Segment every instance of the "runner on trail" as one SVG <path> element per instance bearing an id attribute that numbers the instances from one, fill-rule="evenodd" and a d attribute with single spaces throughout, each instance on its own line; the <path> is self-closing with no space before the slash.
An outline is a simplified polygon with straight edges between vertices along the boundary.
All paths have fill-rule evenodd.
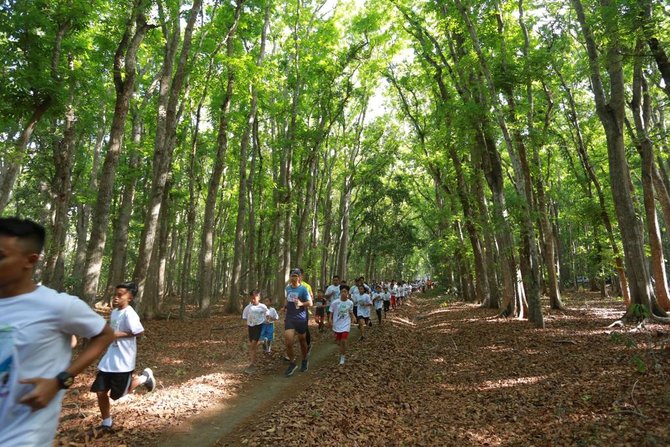
<path id="1" fill-rule="evenodd" d="M 261 337 L 261 333 L 269 311 L 268 307 L 264 304 L 260 303 L 260 291 L 256 289 L 250 293 L 250 303 L 243 309 L 242 317 L 246 322 L 248 330 L 250 365 L 244 370 L 248 375 L 256 371 L 256 357 L 257 345 Z"/>
<path id="2" fill-rule="evenodd" d="M 317 293 L 316 302 L 315 320 L 317 323 L 319 332 L 323 332 L 324 326 L 324 320 L 326 308 L 328 307 L 328 301 L 325 296 L 323 289 L 318 289 Z"/>
<path id="3" fill-rule="evenodd" d="M 326 308 L 326 312 L 329 314 L 330 312 L 330 305 L 339 298 L 341 281 L 339 275 L 333 275 L 332 282 L 327 288 L 325 292 L 325 295 L 328 301 Z M 329 315 L 326 315 L 326 321 L 329 321 Z"/>
<path id="4" fill-rule="evenodd" d="M 113 340 L 113 332 L 102 317 L 97 314 L 83 300 L 34 283 L 34 269 L 40 258 L 45 238 L 45 228 L 31 220 L 15 218 L 0 218 L 0 444 L 4 447 L 31 446 L 51 446 L 56 433 L 61 405 L 65 390 L 73 384 L 74 377 L 95 361 Z M 77 358 L 72 361 L 72 334 L 90 339 Z"/>
<path id="5" fill-rule="evenodd" d="M 377 284 L 375 290 L 372 295 L 372 299 L 378 320 L 378 324 L 382 324 L 382 310 L 384 301 L 381 285 Z"/>
<path id="6" fill-rule="evenodd" d="M 354 317 L 353 310 L 353 303 L 349 298 L 349 287 L 346 285 L 341 286 L 339 299 L 332 302 L 330 306 L 329 322 L 335 335 L 336 341 L 339 347 L 339 351 L 340 355 L 339 364 L 344 365 L 346 358 L 346 354 L 348 339 L 351 327 L 351 323 Z"/>
<path id="7" fill-rule="evenodd" d="M 356 314 L 357 316 L 357 311 L 358 301 L 360 293 L 360 287 L 358 286 L 362 285 L 362 281 L 361 278 L 363 277 L 359 277 L 354 280 L 354 285 L 351 286 L 350 291 L 350 295 L 351 299 L 354 304 L 353 312 L 355 316 Z"/>
<path id="8" fill-rule="evenodd" d="M 397 298 L 398 290 L 397 285 L 395 280 L 392 280 L 391 283 L 389 290 L 390 294 L 390 304 L 391 310 L 395 310 L 397 306 Z"/>
<path id="9" fill-rule="evenodd" d="M 117 400 L 142 385 L 150 392 L 155 389 L 156 383 L 151 368 L 145 368 L 140 375 L 133 375 L 136 366 L 137 338 L 143 335 L 144 330 L 138 315 L 130 304 L 138 291 L 137 285 L 131 281 L 118 285 L 112 302 L 114 307 L 110 316 L 110 324 L 114 332 L 115 339 L 99 362 L 97 367 L 98 371 L 90 390 L 96 393 L 102 420 L 101 425 L 97 428 L 105 432 L 113 431 L 110 400 Z"/>
<path id="10" fill-rule="evenodd" d="M 383 305 L 384 313 L 388 312 L 390 309 L 391 300 L 391 296 L 388 289 L 388 286 L 384 285 L 383 290 L 382 296 L 383 298 Z"/>
<path id="11" fill-rule="evenodd" d="M 312 299 L 305 286 L 300 284 L 301 271 L 298 269 L 292 269 L 290 273 L 290 281 L 285 290 L 286 294 L 285 338 L 285 343 L 288 357 L 290 362 L 285 374 L 288 377 L 292 375 L 297 368 L 293 345 L 296 333 L 299 341 L 302 357 L 301 372 L 307 371 L 308 367 L 308 349 L 306 335 L 308 323 L 307 310 L 312 304 Z"/>
<path id="12" fill-rule="evenodd" d="M 370 320 L 370 316 L 372 305 L 372 301 L 370 295 L 367 294 L 363 285 L 358 286 L 359 292 L 357 308 L 357 320 L 360 333 L 359 341 L 364 340 L 364 332 L 365 326 L 369 325 Z"/>
<path id="13" fill-rule="evenodd" d="M 272 305 L 272 299 L 269 297 L 264 298 L 264 303 L 268 309 L 265 321 L 262 326 L 260 338 L 262 340 L 265 354 L 271 354 L 271 348 L 274 336 L 274 331 L 275 321 L 279 320 L 279 316 L 276 310 Z"/>

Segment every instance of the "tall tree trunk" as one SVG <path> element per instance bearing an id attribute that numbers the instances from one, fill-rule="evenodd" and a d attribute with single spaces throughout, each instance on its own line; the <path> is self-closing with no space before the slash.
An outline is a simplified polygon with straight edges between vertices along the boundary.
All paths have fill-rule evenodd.
<path id="1" fill-rule="evenodd" d="M 87 203 L 78 203 L 77 208 L 76 237 L 76 245 L 75 262 L 72 269 L 72 276 L 74 280 L 74 290 L 81 290 L 83 283 L 84 271 L 86 259 L 86 241 L 91 214 L 91 206 Z M 106 129 L 105 111 L 103 109 L 101 122 L 99 125 L 93 150 L 93 157 L 91 171 L 89 175 L 88 192 L 92 194 L 97 188 L 97 179 L 99 167 L 99 161 Z"/>
<path id="2" fill-rule="evenodd" d="M 133 148 L 130 153 L 128 163 L 129 173 L 126 179 L 120 203 L 118 209 L 118 215 L 114 227 L 113 244 L 108 277 L 105 296 L 110 303 L 116 286 L 125 280 L 129 232 L 133 209 L 137 179 L 135 174 L 140 164 L 140 160 L 139 156 L 135 150 L 141 141 L 142 131 L 141 118 L 138 116 L 133 118 Z"/>
<path id="3" fill-rule="evenodd" d="M 645 259 L 642 233 L 632 200 L 633 194 L 625 152 L 624 133 L 625 97 L 622 51 L 617 24 L 612 22 L 613 18 L 609 16 L 605 23 L 605 32 L 608 37 L 604 62 L 607 69 L 610 86 L 608 99 L 601 77 L 600 57 L 592 31 L 584 12 L 581 0 L 571 0 L 579 22 L 585 42 L 589 61 L 591 85 L 594 95 L 597 113 L 604 128 L 607 142 L 609 170 L 613 197 L 623 243 L 626 268 L 630 280 L 631 304 L 644 306 L 656 315 L 667 316 L 658 305 Z M 612 8 L 610 0 L 601 0 L 601 9 Z M 630 305 L 627 312 L 627 317 L 634 317 L 635 307 Z"/>
<path id="4" fill-rule="evenodd" d="M 244 250 L 244 231 L 247 215 L 248 191 L 247 168 L 248 150 L 254 125 L 257 117 L 258 93 L 254 85 L 250 85 L 251 101 L 245 125 L 240 142 L 239 163 L 238 202 L 238 208 L 235 232 L 235 237 L 231 278 L 231 292 L 226 308 L 226 313 L 240 313 L 242 309 L 241 289 L 242 273 L 244 254 L 248 250 Z M 260 51 L 256 61 L 256 66 L 261 67 L 264 60 L 267 30 L 269 23 L 269 1 L 265 8 L 264 24 L 261 35 Z"/>
<path id="5" fill-rule="evenodd" d="M 142 305 L 145 284 L 159 228 L 159 217 L 169 175 L 173 152 L 176 145 L 176 129 L 182 103 L 182 91 L 188 72 L 188 64 L 194 27 L 202 5 L 202 0 L 194 0 L 186 24 L 182 45 L 173 77 L 172 71 L 180 35 L 180 15 L 174 16 L 172 34 L 166 45 L 165 58 L 160 81 L 159 103 L 152 169 L 152 175 L 148 206 L 143 228 L 138 256 L 133 275 L 140 288 L 135 300 L 138 310 Z M 157 303 L 158 297 L 149 297 L 149 303 Z M 158 291 L 152 287 L 150 291 Z"/>
<path id="6" fill-rule="evenodd" d="M 660 230 L 658 223 L 655 202 L 655 191 L 653 178 L 655 169 L 654 162 L 653 144 L 646 130 L 650 127 L 651 111 L 649 93 L 643 73 L 642 60 L 642 51 L 645 47 L 645 43 L 640 40 L 637 45 L 636 51 L 637 57 L 635 63 L 633 79 L 633 92 L 630 104 L 634 121 L 636 145 L 642 161 L 642 181 L 645 213 L 650 246 L 651 250 L 650 268 L 654 281 L 655 294 L 659 304 L 665 311 L 670 310 L 670 303 Z"/>
<path id="7" fill-rule="evenodd" d="M 70 92 L 69 104 L 65 114 L 63 137 L 59 143 L 54 146 L 53 156 L 55 172 L 52 184 L 54 208 L 54 216 L 51 240 L 47 252 L 44 279 L 46 284 L 57 290 L 62 290 L 64 286 L 64 268 L 65 246 L 69 221 L 68 214 L 72 192 L 72 174 L 75 145 L 75 125 L 76 119 L 74 107 L 74 86 L 70 86 Z"/>
<path id="8" fill-rule="evenodd" d="M 198 275 L 198 294 L 200 311 L 207 314 L 212 300 L 213 288 L 214 262 L 213 258 L 214 252 L 214 235 L 215 231 L 214 220 L 218 192 L 225 166 L 228 147 L 228 127 L 230 118 L 229 113 L 235 79 L 235 73 L 233 67 L 229 64 L 228 69 L 226 88 L 220 111 L 219 125 L 217 131 L 217 151 L 211 176 L 208 185 L 201 235 Z M 232 57 L 234 48 L 233 43 L 233 37 L 240 17 L 243 1 L 239 1 L 236 7 L 234 19 L 226 36 L 227 57 Z"/>
<path id="9" fill-rule="evenodd" d="M 600 213 L 603 224 L 607 232 L 611 248 L 614 256 L 615 266 L 621 290 L 626 306 L 630 303 L 630 294 L 622 257 L 615 236 L 614 231 L 609 214 L 603 189 L 589 158 L 578 117 L 575 101 L 571 90 L 566 84 L 560 71 L 555 69 L 565 93 L 569 105 L 568 120 L 572 125 L 575 131 L 575 142 L 579 158 L 584 169 L 590 181 L 595 188 L 600 208 Z"/>
<path id="10" fill-rule="evenodd" d="M 126 24 L 126 29 L 115 53 L 113 70 L 116 98 L 107 151 L 103 164 L 93 218 L 90 238 L 88 243 L 81 296 L 91 303 L 95 300 L 98 288 L 109 222 L 109 218 L 117 167 L 123 140 L 130 99 L 133 93 L 136 76 L 136 58 L 138 50 L 150 26 L 146 22 L 144 14 L 149 2 L 145 0 L 135 0 L 131 14 Z"/>

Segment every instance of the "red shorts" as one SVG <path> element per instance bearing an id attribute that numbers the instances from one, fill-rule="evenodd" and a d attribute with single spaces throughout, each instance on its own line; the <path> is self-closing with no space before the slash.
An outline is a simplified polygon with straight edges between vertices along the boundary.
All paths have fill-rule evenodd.
<path id="1" fill-rule="evenodd" d="M 336 341 L 347 340 L 349 335 L 349 332 L 335 332 L 335 339 Z"/>
<path id="2" fill-rule="evenodd" d="M 395 306 L 396 302 L 396 298 L 395 295 L 392 295 L 390 299 L 391 302 L 391 306 Z"/>

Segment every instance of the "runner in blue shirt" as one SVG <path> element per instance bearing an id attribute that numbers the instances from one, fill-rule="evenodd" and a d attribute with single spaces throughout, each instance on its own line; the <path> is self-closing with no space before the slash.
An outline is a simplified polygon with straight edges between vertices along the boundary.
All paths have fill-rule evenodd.
<path id="1" fill-rule="evenodd" d="M 308 321 L 308 313 L 307 308 L 312 305 L 312 300 L 307 288 L 300 284 L 300 279 L 301 271 L 298 269 L 292 269 L 290 273 L 290 281 L 285 290 L 286 297 L 285 336 L 285 342 L 287 354 L 290 360 L 289 366 L 285 373 L 286 377 L 291 376 L 297 368 L 296 359 L 293 347 L 294 337 L 297 332 L 302 357 L 301 372 L 307 371 L 308 367 L 308 349 L 306 336 Z"/>

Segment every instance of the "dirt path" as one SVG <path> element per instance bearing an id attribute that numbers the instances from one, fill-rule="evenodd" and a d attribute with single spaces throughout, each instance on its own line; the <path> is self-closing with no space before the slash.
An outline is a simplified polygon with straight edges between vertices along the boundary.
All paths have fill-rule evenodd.
<path id="1" fill-rule="evenodd" d="M 203 415 L 183 423 L 168 434 L 159 444 L 163 447 L 172 447 L 195 446 L 203 447 L 215 445 L 217 442 L 230 436 L 236 429 L 255 424 L 257 415 L 267 413 L 276 403 L 295 395 L 295 388 L 307 388 L 315 377 L 316 373 L 323 363 L 327 361 L 331 362 L 337 352 L 337 346 L 331 343 L 321 343 L 319 347 L 315 347 L 310 358 L 309 370 L 304 373 L 296 371 L 293 376 L 288 378 L 283 375 L 286 364 L 272 373 L 257 374 L 253 379 L 238 396 L 221 405 L 210 409 Z"/>

